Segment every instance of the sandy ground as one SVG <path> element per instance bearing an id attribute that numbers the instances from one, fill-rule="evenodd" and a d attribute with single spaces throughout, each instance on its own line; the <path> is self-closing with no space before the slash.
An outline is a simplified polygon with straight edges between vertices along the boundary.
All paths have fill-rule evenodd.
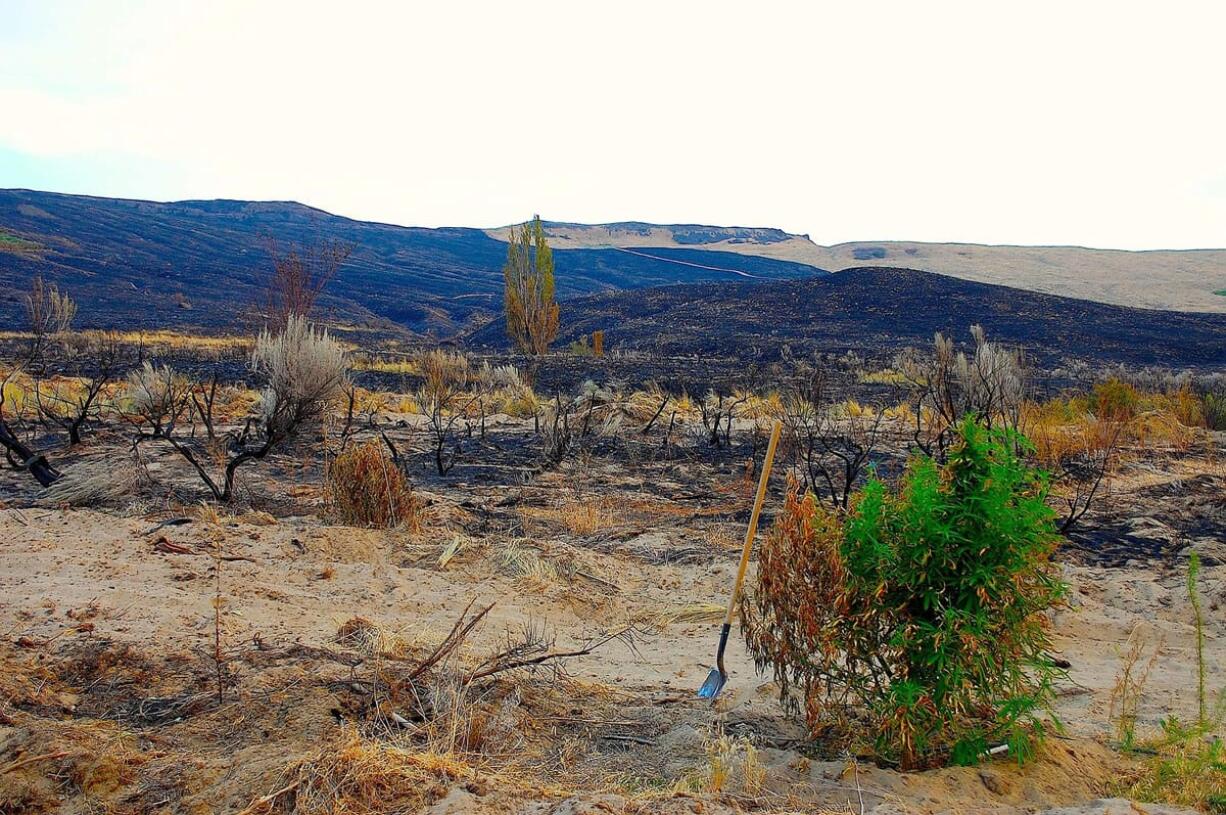
<path id="1" fill-rule="evenodd" d="M 315 519 L 290 518 L 270 525 L 236 522 L 224 528 L 224 553 L 239 560 L 222 562 L 223 636 L 229 645 L 330 647 L 342 622 L 358 614 L 411 642 L 430 643 L 441 637 L 471 599 L 497 603 L 470 646 L 474 652 L 495 647 L 499 638 L 533 620 L 555 631 L 559 645 L 574 646 L 625 623 L 666 617 L 679 606 L 711 602 L 729 582 L 734 552 L 709 567 L 653 565 L 611 556 L 590 555 L 586 570 L 618 588 L 588 580 L 542 582 L 510 577 L 492 565 L 488 545 L 473 544 L 440 570 L 435 548 L 423 553 L 402 535 L 325 527 Z M 1058 707 L 1069 738 L 1054 742 L 1040 765 L 1020 773 L 1009 763 L 913 775 L 860 766 L 859 784 L 868 804 L 903 803 L 905 811 L 1004 811 L 1087 800 L 1102 791 L 1120 762 L 1105 747 L 1111 689 L 1120 668 L 1121 646 L 1135 630 L 1163 649 L 1151 675 L 1141 720 L 1149 727 L 1169 713 L 1193 713 L 1193 634 L 1182 574 L 1145 568 L 1067 567 L 1074 602 L 1056 616 L 1057 647 L 1073 666 Z M 213 636 L 211 535 L 202 523 L 143 535 L 150 524 L 87 511 L 36 511 L 0 513 L 0 622 L 10 640 L 91 639 L 133 646 L 138 652 L 189 655 L 209 652 Z M 633 650 L 618 641 L 567 663 L 574 706 L 595 718 L 629 723 L 595 735 L 596 749 L 575 770 L 589 781 L 614 770 L 662 782 L 702 767 L 711 732 L 752 733 L 781 745 L 762 749 L 766 790 L 788 801 L 833 807 L 850 801 L 845 761 L 808 761 L 791 744 L 802 735 L 779 715 L 771 681 L 756 675 L 738 639 L 730 647 L 731 685 L 714 710 L 691 698 L 710 666 L 717 623 L 663 623 L 638 637 Z M 1206 646 L 1210 688 L 1226 684 L 1226 642 L 1222 637 L 1226 570 L 1212 566 L 1204 574 L 1212 610 Z M 158 552 L 158 539 L 202 554 Z M 582 689 L 586 682 L 601 687 L 593 710 Z M 83 619 L 93 626 L 85 633 L 70 631 Z M 640 737 L 628 752 L 620 736 Z"/>
<path id="2" fill-rule="evenodd" d="M 757 674 L 735 635 L 729 649 L 730 685 L 713 708 L 694 697 L 712 662 L 719 622 L 710 605 L 723 602 L 735 567 L 740 520 L 662 496 L 667 481 L 643 482 L 614 467 L 601 478 L 615 493 L 578 492 L 600 466 L 587 461 L 518 485 L 458 485 L 434 494 L 422 533 L 331 526 L 316 513 L 216 515 L 166 506 L 142 513 L 34 507 L 0 509 L 0 628 L 10 709 L 0 723 L 0 793 L 24 783 L 34 791 L 57 766 L 55 739 L 82 739 L 74 724 L 110 733 L 105 745 L 133 742 L 132 766 L 102 791 L 82 781 L 62 809 L 38 808 L 35 791 L 6 811 L 120 812 L 237 812 L 275 788 L 286 766 L 355 726 L 370 703 L 361 683 L 401 664 L 373 654 L 377 651 L 422 656 L 443 639 L 466 608 L 494 605 L 453 662 L 470 666 L 529 628 L 559 650 L 576 650 L 613 632 L 627 632 L 588 654 L 566 660 L 564 674 L 546 672 L 497 685 L 490 694 L 508 726 L 484 732 L 486 763 L 427 798 L 431 812 L 720 812 L 728 810 L 907 813 L 1031 812 L 1060 806 L 1087 806 L 1077 812 L 1165 812 L 1160 806 L 1133 810 L 1118 802 L 1086 804 L 1111 792 L 1132 766 L 1111 747 L 1110 697 L 1130 636 L 1157 650 L 1140 713 L 1142 730 L 1153 730 L 1164 716 L 1195 714 L 1194 631 L 1180 557 L 1107 567 L 1067 557 L 1062 567 L 1072 588 L 1069 605 L 1053 615 L 1056 647 L 1071 666 L 1057 705 L 1066 733 L 1049 741 L 1040 759 L 1022 770 L 1006 758 L 977 767 L 906 774 L 810 751 L 797 724 L 782 714 L 772 681 Z M 1201 590 L 1206 601 L 1208 688 L 1226 686 L 1226 560 L 1218 541 L 1206 540 Z M 578 534 L 559 523 L 555 498 L 569 495 L 567 507 L 597 500 L 603 508 L 599 528 Z M 362 655 L 337 634 L 353 617 L 367 620 L 383 645 Z M 227 698 L 218 706 L 211 695 L 217 597 Z M 508 564 L 509 539 L 551 567 L 524 575 Z M 732 769 L 725 789 L 702 781 L 720 749 Z M 478 505 L 505 507 L 509 522 L 480 523 Z M 154 529 L 156 523 L 180 515 L 192 522 Z M 380 710 L 412 718 L 405 706 Z M 727 500 L 747 500 L 739 484 Z"/>

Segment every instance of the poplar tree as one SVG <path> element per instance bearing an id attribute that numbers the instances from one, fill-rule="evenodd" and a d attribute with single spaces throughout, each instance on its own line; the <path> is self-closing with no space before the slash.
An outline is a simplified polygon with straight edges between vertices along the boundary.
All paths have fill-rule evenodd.
<path id="1" fill-rule="evenodd" d="M 512 229 L 509 239 L 507 261 L 504 269 L 505 291 L 504 297 L 508 334 L 522 352 L 534 355 L 545 354 L 557 335 L 559 323 L 559 309 L 555 295 L 554 267 L 551 249 L 546 241 L 542 223 L 538 214 L 531 222 Z"/>

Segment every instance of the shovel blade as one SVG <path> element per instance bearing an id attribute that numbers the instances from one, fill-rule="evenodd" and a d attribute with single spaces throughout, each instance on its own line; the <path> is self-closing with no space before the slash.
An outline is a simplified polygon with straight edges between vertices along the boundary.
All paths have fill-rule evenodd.
<path id="1" fill-rule="evenodd" d="M 715 699 L 725 685 L 727 677 L 719 668 L 713 668 L 704 683 L 698 691 L 697 696 L 702 699 Z"/>

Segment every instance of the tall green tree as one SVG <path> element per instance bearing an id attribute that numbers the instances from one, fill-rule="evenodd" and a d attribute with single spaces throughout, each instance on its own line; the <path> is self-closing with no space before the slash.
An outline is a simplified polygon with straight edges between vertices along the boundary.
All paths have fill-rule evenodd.
<path id="1" fill-rule="evenodd" d="M 508 334 L 522 352 L 534 355 L 545 354 L 557 335 L 559 323 L 559 310 L 555 294 L 554 268 L 552 252 L 545 238 L 542 222 L 538 214 L 532 221 L 512 230 L 508 246 L 507 262 L 504 268 L 505 291 L 504 298 Z"/>

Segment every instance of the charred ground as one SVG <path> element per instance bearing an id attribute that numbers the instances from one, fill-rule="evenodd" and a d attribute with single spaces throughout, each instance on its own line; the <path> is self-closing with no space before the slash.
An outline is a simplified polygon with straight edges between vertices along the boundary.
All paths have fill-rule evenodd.
<path id="1" fill-rule="evenodd" d="M 651 352 L 658 355 L 769 361 L 786 354 L 801 355 L 854 351 L 868 356 L 930 342 L 935 331 L 962 337 L 970 324 L 985 324 L 997 340 L 1023 347 L 1046 365 L 1070 358 L 1096 363 L 1185 367 L 1209 369 L 1226 365 L 1226 316 L 1128 308 L 986 284 L 902 268 L 865 267 L 848 269 L 820 279 L 674 286 L 596 295 L 564 302 L 559 343 L 572 342 L 596 330 L 605 330 L 605 344 L 613 350 Z M 499 319 L 473 333 L 468 340 L 475 347 L 506 348 L 505 324 Z"/>

